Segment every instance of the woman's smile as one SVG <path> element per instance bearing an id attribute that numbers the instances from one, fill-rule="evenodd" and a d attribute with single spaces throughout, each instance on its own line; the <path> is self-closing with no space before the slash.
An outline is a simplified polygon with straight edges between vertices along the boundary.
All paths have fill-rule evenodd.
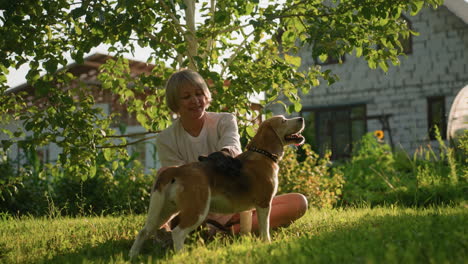
<path id="1" fill-rule="evenodd" d="M 197 119 L 202 117 L 208 104 L 208 101 L 202 89 L 196 86 L 192 85 L 187 85 L 180 88 L 179 93 L 180 91 L 180 100 L 179 113 L 181 116 L 185 116 Z"/>

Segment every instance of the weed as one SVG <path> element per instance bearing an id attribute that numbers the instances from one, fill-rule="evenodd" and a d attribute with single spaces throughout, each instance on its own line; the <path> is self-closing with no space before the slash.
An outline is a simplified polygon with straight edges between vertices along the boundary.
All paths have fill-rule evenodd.
<path id="1" fill-rule="evenodd" d="M 328 155 L 322 158 L 312 150 L 310 145 L 304 144 L 299 154 L 294 148 L 287 148 L 280 164 L 279 177 L 279 186 L 278 193 L 298 192 L 304 194 L 308 199 L 310 205 L 319 208 L 331 208 L 336 204 L 340 196 L 343 183 L 343 175 L 341 171 L 337 169 L 333 169 L 330 165 L 330 156 Z M 301 156 L 303 157 L 301 161 Z"/>
<path id="2" fill-rule="evenodd" d="M 402 150 L 392 152 L 389 146 L 378 142 L 371 134 L 367 134 L 360 143 L 357 149 L 350 160 L 339 166 L 344 173 L 345 182 L 343 189 L 342 205 L 358 204 L 364 202 L 371 205 L 386 204 L 397 204 L 409 206 L 426 206 L 432 204 L 445 204 L 460 203 L 465 201 L 468 187 L 466 173 L 468 166 L 455 156 L 454 148 L 448 147 L 438 136 L 440 149 L 436 150 L 430 145 L 422 146 L 417 149 L 412 157 Z"/>

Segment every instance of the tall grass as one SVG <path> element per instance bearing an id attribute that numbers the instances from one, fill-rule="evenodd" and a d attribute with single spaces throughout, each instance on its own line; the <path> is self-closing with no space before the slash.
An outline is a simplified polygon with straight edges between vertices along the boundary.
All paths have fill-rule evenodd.
<path id="1" fill-rule="evenodd" d="M 466 231 L 468 224 L 468 211 L 465 206 L 449 207 L 431 207 L 420 209 L 392 207 L 333 209 L 312 209 L 302 218 L 289 227 L 273 231 L 271 244 L 263 243 L 255 237 L 230 237 L 216 236 L 212 242 L 203 241 L 198 234 L 192 235 L 187 244 L 187 250 L 179 255 L 161 248 L 152 241 L 147 241 L 138 263 L 309 263 L 466 263 L 468 242 Z M 18 218 L 3 216 L 0 222 L 0 263 L 128 263 L 127 255 L 136 233 L 142 227 L 144 216 L 73 218 L 60 217 L 55 219 L 47 218 L 36 219 L 28 217 Z"/>
<path id="2" fill-rule="evenodd" d="M 468 188 L 468 165 L 463 155 L 455 155 L 455 147 L 449 147 L 438 136 L 439 146 L 436 150 L 430 144 L 420 147 L 411 155 L 404 151 L 392 151 L 388 145 L 377 141 L 371 134 L 367 134 L 362 140 L 350 160 L 337 166 L 343 171 L 345 182 L 343 188 L 343 194 L 340 205 L 350 205 L 364 203 L 372 205 L 395 204 L 410 206 L 425 206 L 437 204 L 460 204 L 466 200 Z M 466 140 L 460 142 L 460 148 L 468 144 Z"/>

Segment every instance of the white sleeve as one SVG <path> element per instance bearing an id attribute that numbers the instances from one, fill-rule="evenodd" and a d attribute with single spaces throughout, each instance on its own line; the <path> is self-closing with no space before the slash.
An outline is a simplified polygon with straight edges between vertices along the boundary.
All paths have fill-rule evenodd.
<path id="1" fill-rule="evenodd" d="M 239 155 L 242 151 L 241 147 L 240 140 L 236 118 L 233 114 L 227 114 L 222 117 L 218 123 L 218 134 L 219 138 L 217 146 L 217 150 L 226 149 L 230 151 L 233 156 Z"/>

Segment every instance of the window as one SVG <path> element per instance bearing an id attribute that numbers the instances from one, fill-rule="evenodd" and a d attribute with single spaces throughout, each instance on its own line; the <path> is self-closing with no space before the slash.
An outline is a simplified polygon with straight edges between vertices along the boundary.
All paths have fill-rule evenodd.
<path id="1" fill-rule="evenodd" d="M 442 139 L 446 139 L 446 129 L 445 106 L 445 96 L 438 96 L 432 97 L 427 98 L 428 123 L 428 131 L 430 140 L 435 140 L 437 135 L 436 131 L 438 130 L 440 135 Z"/>
<path id="2" fill-rule="evenodd" d="M 330 108 L 304 109 L 302 115 L 306 121 L 306 127 L 303 133 L 307 141 L 320 155 L 324 155 L 328 150 L 332 150 L 332 159 L 338 159 L 350 157 L 353 146 L 367 131 L 366 116 L 366 105 L 354 105 L 348 106 Z"/>

